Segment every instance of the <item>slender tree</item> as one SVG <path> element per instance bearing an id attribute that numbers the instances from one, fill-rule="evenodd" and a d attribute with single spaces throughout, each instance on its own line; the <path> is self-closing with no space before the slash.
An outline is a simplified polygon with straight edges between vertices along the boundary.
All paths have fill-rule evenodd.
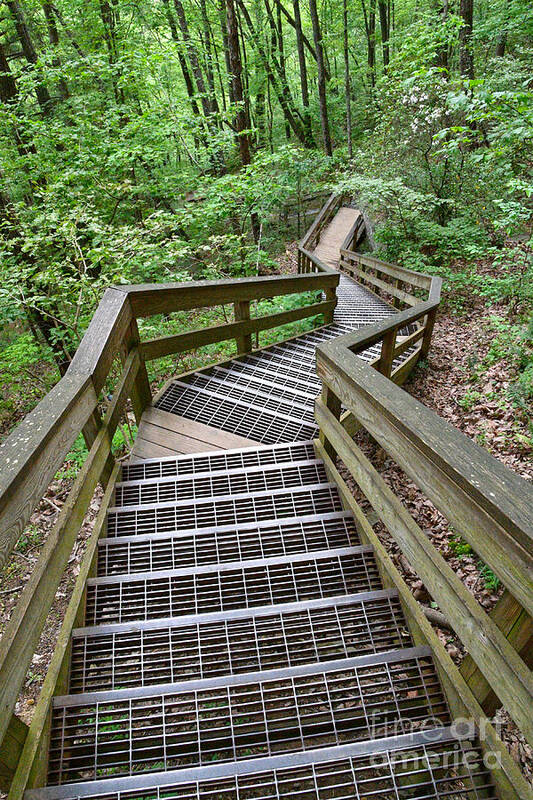
<path id="1" fill-rule="evenodd" d="M 474 61 L 472 49 L 473 18 L 474 4 L 474 0 L 460 0 L 460 15 L 462 19 L 462 25 L 459 33 L 460 51 L 459 55 L 460 67 L 460 73 L 465 78 L 474 79 Z"/>
<path id="2" fill-rule="evenodd" d="M 351 91 L 350 70 L 349 57 L 348 34 L 348 9 L 347 0 L 343 0 L 343 50 L 344 60 L 345 82 L 346 123 L 347 140 L 349 157 L 352 158 L 353 154 L 352 135 L 351 100 Z"/>
<path id="3" fill-rule="evenodd" d="M 324 68 L 324 54 L 321 31 L 317 7 L 316 0 L 309 0 L 309 6 L 313 30 L 313 35 L 317 57 L 318 88 L 319 98 L 321 127 L 325 152 L 328 156 L 332 156 L 332 148 L 328 116 L 326 88 L 326 78 Z"/>

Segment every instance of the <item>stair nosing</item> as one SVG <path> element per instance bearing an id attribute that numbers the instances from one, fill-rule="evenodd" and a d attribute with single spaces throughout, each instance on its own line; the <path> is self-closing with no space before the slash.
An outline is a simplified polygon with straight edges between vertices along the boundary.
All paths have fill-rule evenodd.
<path id="1" fill-rule="evenodd" d="M 126 633 L 144 630 L 152 630 L 184 627 L 197 624 L 261 617 L 266 617 L 277 614 L 292 613 L 318 608 L 339 607 L 354 604 L 362 604 L 368 601 L 399 597 L 397 589 L 378 589 L 355 593 L 286 603 L 252 607 L 245 607 L 223 611 L 207 612 L 200 614 L 192 614 L 175 617 L 159 618 L 121 623 L 112 623 L 74 628 L 71 635 L 75 638 L 82 638 L 87 636 L 106 635 L 117 633 Z"/>
<path id="2" fill-rule="evenodd" d="M 239 498 L 247 498 L 267 496 L 276 496 L 284 493 L 295 494 L 306 491 L 314 491 L 329 488 L 338 488 L 336 484 L 329 481 L 292 487 L 269 490 L 261 490 L 257 492 L 251 492 L 224 495 L 192 499 L 186 499 L 179 501 L 167 501 L 158 503 L 144 504 L 139 504 L 127 506 L 113 506 L 108 508 L 108 514 L 126 513 L 130 512 L 179 507 L 185 505 L 189 506 L 207 502 L 215 503 L 228 501 Z"/>
<path id="3" fill-rule="evenodd" d="M 102 576 L 88 579 L 86 585 L 90 586 L 111 585 L 120 583 L 137 582 L 141 581 L 211 573 L 235 571 L 241 569 L 252 569 L 257 567 L 300 562 L 308 560 L 323 560 L 340 556 L 374 551 L 372 545 L 360 545 L 351 547 L 338 548 L 276 556 L 267 558 L 208 564 L 191 567 L 135 573 L 127 573 L 116 575 Z"/>
<path id="4" fill-rule="evenodd" d="M 254 474 L 258 472 L 273 472 L 277 470 L 281 472 L 289 469 L 295 467 L 324 464 L 323 460 L 318 458 L 310 458 L 293 461 L 287 461 L 276 464 L 257 465 L 248 467 L 244 466 L 234 467 L 228 469 L 212 470 L 195 473 L 189 473 L 180 475 L 128 480 L 122 481 L 117 481 L 114 488 L 156 485 L 160 483 L 171 483 L 189 481 L 193 481 L 213 476 L 219 477 L 227 475 L 250 474 Z"/>
<path id="5" fill-rule="evenodd" d="M 457 742 L 467 742 L 472 739 L 467 732 L 463 733 L 452 724 L 394 736 L 363 740 L 352 743 L 258 758 L 252 758 L 167 771 L 140 773 L 133 776 L 125 776 L 45 787 L 29 790 L 25 794 L 25 800 L 73 800 L 84 797 L 139 790 L 148 791 L 160 787 L 191 783 L 264 773 L 280 769 L 332 762 L 384 753 Z"/>
<path id="6" fill-rule="evenodd" d="M 401 648 L 353 657 L 320 662 L 314 662 L 246 673 L 219 675 L 206 678 L 198 678 L 168 683 L 79 693 L 52 697 L 53 709 L 88 705 L 100 702 L 109 703 L 132 699 L 158 697 L 184 692 L 203 691 L 223 687 L 247 685 L 336 672 L 383 664 L 398 663 L 415 659 L 433 657 L 430 646 L 415 646 L 407 648 Z"/>
<path id="7" fill-rule="evenodd" d="M 236 454 L 249 452 L 264 451 L 301 446 L 313 445 L 313 439 L 290 442 L 280 442 L 273 444 L 263 444 L 251 445 L 238 448 L 231 448 L 230 450 L 218 449 L 193 453 L 179 454 L 171 456 L 158 457 L 143 459 L 130 463 L 128 462 L 123 465 L 127 468 L 132 467 L 137 467 L 141 465 L 155 463 L 169 463 L 199 460 L 207 457 L 222 456 L 226 453 Z"/>

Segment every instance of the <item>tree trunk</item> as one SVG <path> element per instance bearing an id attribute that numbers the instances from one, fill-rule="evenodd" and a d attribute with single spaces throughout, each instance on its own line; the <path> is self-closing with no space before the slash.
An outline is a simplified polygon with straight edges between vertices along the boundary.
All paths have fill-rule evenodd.
<path id="1" fill-rule="evenodd" d="M 179 45 L 178 50 L 178 58 L 180 65 L 191 107 L 194 116 L 199 117 L 200 111 L 196 101 L 194 88 L 192 79 L 187 62 L 181 49 L 181 43 L 175 20 L 170 7 L 169 0 L 163 0 L 171 34 L 174 41 Z"/>
<path id="2" fill-rule="evenodd" d="M 474 79 L 474 62 L 472 48 L 473 18 L 473 12 L 474 0 L 460 0 L 460 13 L 463 23 L 459 33 L 460 51 L 460 73 L 463 78 Z"/>
<path id="3" fill-rule="evenodd" d="M 230 63 L 233 95 L 237 106 L 235 121 L 235 128 L 238 139 L 241 162 L 244 167 L 251 163 L 251 156 L 248 129 L 249 123 L 244 102 L 242 78 L 242 66 L 239 42 L 239 32 L 234 0 L 225 0 L 226 6 L 226 17 L 229 57 Z M 252 213 L 251 218 L 254 240 L 257 244 L 259 238 L 259 221 L 256 213 Z"/>
<path id="4" fill-rule="evenodd" d="M 299 67 L 301 93 L 303 110 L 303 118 L 309 141 L 313 140 L 312 126 L 311 122 L 307 71 L 303 32 L 302 27 L 299 0 L 293 0 L 293 6 Z"/>
<path id="5" fill-rule="evenodd" d="M 387 3 L 386 0 L 378 0 L 381 35 L 382 43 L 383 65 L 384 72 L 386 73 L 389 62 L 389 24 Z"/>
<path id="6" fill-rule="evenodd" d="M 185 44 L 190 65 L 194 77 L 198 92 L 201 96 L 201 102 L 204 115 L 207 120 L 210 116 L 211 110 L 204 80 L 203 74 L 201 69 L 197 52 L 191 38 L 187 21 L 181 0 L 173 0 L 182 37 Z"/>
<path id="7" fill-rule="evenodd" d="M 44 115 L 49 114 L 52 109 L 52 101 L 40 70 L 36 66 L 38 60 L 37 53 L 33 44 L 24 16 L 23 12 L 18 0 L 8 0 L 7 4 L 12 16 L 20 43 L 22 51 L 27 61 L 34 66 L 37 79 L 35 87 L 35 91 L 38 103 Z"/>
<path id="8" fill-rule="evenodd" d="M 347 0 L 343 0 L 343 16 L 344 54 L 345 82 L 346 123 L 347 143 L 349 156 L 351 159 L 353 155 L 352 134 L 351 103 L 350 68 L 349 61 L 348 24 L 348 15 Z"/>
<path id="9" fill-rule="evenodd" d="M 363 13 L 366 37 L 367 41 L 367 63 L 368 83 L 370 87 L 370 93 L 373 99 L 373 90 L 375 86 L 375 16 L 376 0 L 369 0 L 369 7 L 368 11 L 364 0 L 360 0 Z"/>
<path id="10" fill-rule="evenodd" d="M 53 14 L 52 7 L 50 2 L 43 2 L 42 6 L 46 21 L 50 43 L 54 49 L 57 49 L 59 44 L 59 37 L 55 18 Z M 63 101 L 69 98 L 69 90 L 66 81 L 61 77 L 58 82 L 59 91 Z M 53 63 L 54 67 L 61 67 L 61 62 L 58 56 L 54 56 L 52 64 Z"/>
<path id="11" fill-rule="evenodd" d="M 321 127 L 325 152 L 328 156 L 332 156 L 332 147 L 329 126 L 326 90 L 326 80 L 324 70 L 324 55 L 322 43 L 322 37 L 318 15 L 316 0 L 309 0 L 309 5 L 313 31 L 313 35 L 317 57 L 318 85 Z"/>
<path id="12" fill-rule="evenodd" d="M 207 82 L 209 89 L 209 94 L 210 110 L 212 115 L 217 114 L 219 110 L 216 94 L 213 65 L 213 52 L 211 28 L 207 11 L 206 0 L 200 0 L 200 7 L 204 37 L 205 61 L 205 67 Z"/>
<path id="13" fill-rule="evenodd" d="M 268 58 L 260 38 L 257 33 L 243 0 L 236 0 L 248 28 L 255 46 L 261 58 L 267 76 L 276 94 L 279 103 L 286 118 L 299 141 L 307 147 L 314 146 L 307 138 L 307 134 L 299 113 L 294 103 L 288 84 L 280 82 L 280 67 L 277 58 L 272 54 L 270 59 Z"/>

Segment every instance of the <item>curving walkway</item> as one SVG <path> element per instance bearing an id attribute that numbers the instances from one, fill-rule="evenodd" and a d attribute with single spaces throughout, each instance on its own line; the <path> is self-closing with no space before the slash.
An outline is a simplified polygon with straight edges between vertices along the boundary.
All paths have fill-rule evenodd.
<path id="1" fill-rule="evenodd" d="M 320 383 L 315 370 L 315 348 L 319 343 L 371 324 L 394 314 L 398 311 L 360 284 L 341 274 L 333 323 L 292 339 L 172 381 L 167 385 L 144 415 L 133 452 L 133 458 L 160 457 L 217 448 L 239 447 L 259 443 L 269 444 L 284 443 L 314 438 L 318 432 L 314 417 L 314 399 L 320 391 Z M 342 207 L 323 233 L 315 252 L 331 266 L 338 268 L 341 245 L 359 212 L 349 207 Z M 377 344 L 361 355 L 370 361 L 379 355 L 381 345 Z"/>
<path id="2" fill-rule="evenodd" d="M 88 580 L 84 626 L 73 631 L 69 695 L 54 698 L 47 787 L 26 793 L 26 800 L 237 800 L 396 800 L 419 799 L 488 800 L 495 797 L 482 758 L 468 740 L 458 740 L 451 729 L 451 717 L 429 648 L 413 645 L 396 590 L 383 587 L 372 547 L 361 543 L 356 525 L 309 439 L 316 433 L 311 407 L 319 386 L 313 370 L 316 343 L 395 312 L 370 293 L 343 276 L 334 324 L 287 342 L 171 383 L 155 405 L 184 421 L 184 441 L 197 421 L 222 435 L 240 435 L 271 443 L 174 457 L 140 459 L 125 466 L 108 512 L 106 537 L 99 540 L 96 576 Z"/>

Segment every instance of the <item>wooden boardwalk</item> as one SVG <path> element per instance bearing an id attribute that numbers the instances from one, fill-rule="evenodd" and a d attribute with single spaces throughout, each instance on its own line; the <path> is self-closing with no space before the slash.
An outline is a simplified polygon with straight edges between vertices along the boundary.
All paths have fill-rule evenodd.
<path id="1" fill-rule="evenodd" d="M 498 573 L 502 563 L 512 595 L 502 597 L 512 633 L 527 647 L 527 613 L 533 612 L 527 563 L 514 544 L 528 544 L 528 487 L 474 444 L 393 385 L 428 349 L 441 281 L 344 250 L 352 261 L 372 286 L 387 285 L 387 296 L 410 297 L 414 307 L 400 312 L 342 274 L 332 324 L 172 381 L 148 408 L 147 379 L 137 347 L 127 355 L 115 405 L 107 413 L 88 460 L 99 458 L 86 498 L 108 467 L 110 432 L 129 396 L 138 413 L 144 407 L 135 457 L 102 479 L 105 491 L 46 682 L 12 782 L 10 800 L 398 800 L 491 800 L 529 796 L 505 746 L 492 733 L 488 743 L 478 742 L 470 725 L 454 728 L 454 717 L 485 723 L 478 701 L 449 657 L 374 531 L 377 515 L 473 656 L 469 676 L 496 689 L 524 732 L 531 728 L 526 672 L 510 642 L 469 593 L 348 433 L 343 405 Z M 212 300 L 212 286 L 192 283 L 185 299 L 181 287 L 135 287 L 115 311 L 125 339 L 136 329 L 135 317 L 123 320 L 124 309 L 161 314 L 161 308 L 207 306 Z M 334 303 L 328 298 L 337 277 L 317 263 L 321 275 L 274 278 L 280 296 L 304 284 L 327 293 L 319 307 L 331 316 Z M 322 246 L 346 237 L 353 220 L 343 207 L 325 229 L 326 214 L 341 200 L 333 196 L 323 208 Z M 248 303 L 258 288 L 245 282 L 219 288 L 219 302 Z M 182 352 L 183 338 L 142 343 L 143 353 Z M 374 511 L 356 499 L 338 471 L 337 454 Z M 231 332 L 240 342 L 257 323 L 243 315 Z M 490 773 L 483 746 L 504 765 Z M 41 617 L 42 591 L 27 600 Z M 52 558 L 71 535 L 66 511 L 63 536 Z M 304 273 L 309 271 L 309 251 L 299 248 Z M 33 621 L 18 625 L 25 644 Z M 271 297 L 273 284 L 265 281 L 258 296 Z M 23 651 L 7 665 L 15 672 Z M 75 509 L 79 528 L 86 508 Z M 316 360 L 325 384 L 320 391 Z M 428 301 L 413 295 L 427 289 Z M 121 340 L 110 325 L 111 342 Z"/>
<path id="2" fill-rule="evenodd" d="M 396 314 L 397 310 L 345 275 L 341 275 L 333 323 L 283 343 L 254 351 L 250 354 L 169 382 L 154 400 L 153 406 L 144 412 L 132 453 L 132 460 L 159 457 L 244 446 L 256 443 L 273 444 L 314 438 L 318 432 L 314 417 L 314 399 L 320 391 L 320 384 L 315 371 L 315 348 L 317 344 L 337 337 L 349 331 L 359 329 Z M 341 244 L 361 212 L 342 206 L 322 234 L 315 252 L 332 267 L 338 268 Z M 380 344 L 365 352 L 364 357 L 370 360 L 380 353 Z"/>

